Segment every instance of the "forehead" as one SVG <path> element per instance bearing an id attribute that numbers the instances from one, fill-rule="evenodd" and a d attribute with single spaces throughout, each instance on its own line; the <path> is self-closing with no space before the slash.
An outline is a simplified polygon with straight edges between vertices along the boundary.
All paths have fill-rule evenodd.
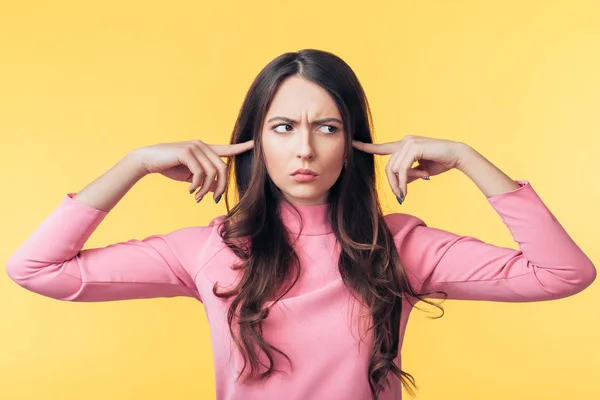
<path id="1" fill-rule="evenodd" d="M 331 96 L 325 89 L 318 85 L 305 79 L 296 76 L 292 76 L 283 81 L 276 92 L 269 109 L 267 113 L 267 118 L 275 116 L 283 116 L 295 119 L 299 119 L 305 114 L 310 118 L 333 117 L 342 118 L 335 102 Z"/>

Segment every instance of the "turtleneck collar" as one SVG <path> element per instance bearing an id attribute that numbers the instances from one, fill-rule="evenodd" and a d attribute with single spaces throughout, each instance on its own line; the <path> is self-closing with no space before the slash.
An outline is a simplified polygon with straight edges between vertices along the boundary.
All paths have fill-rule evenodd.
<path id="1" fill-rule="evenodd" d="M 302 225 L 302 235 L 321 235 L 331 233 L 332 231 L 328 216 L 329 204 L 317 205 L 294 205 L 300 214 L 302 221 L 299 218 L 298 214 L 287 202 L 279 201 L 279 210 L 280 216 L 284 224 L 289 231 L 296 234 L 300 233 L 301 223 Z"/>

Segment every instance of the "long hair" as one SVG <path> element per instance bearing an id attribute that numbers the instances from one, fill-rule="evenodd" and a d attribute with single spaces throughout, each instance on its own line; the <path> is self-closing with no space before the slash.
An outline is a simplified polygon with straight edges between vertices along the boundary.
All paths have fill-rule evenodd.
<path id="1" fill-rule="evenodd" d="M 418 293 L 411 287 L 389 229 L 384 221 L 376 189 L 374 155 L 352 150 L 352 140 L 372 143 L 372 117 L 365 94 L 354 72 L 342 59 L 332 53 L 311 49 L 289 52 L 277 57 L 262 69 L 247 92 L 232 133 L 231 144 L 254 140 L 254 150 L 240 154 L 228 160 L 229 182 L 234 179 L 238 203 L 230 210 L 229 193 L 225 195 L 227 211 L 220 234 L 226 245 L 243 261 L 234 267 L 241 275 L 238 285 L 229 291 L 217 292 L 218 282 L 213 286 L 213 293 L 220 298 L 234 297 L 228 309 L 228 320 L 230 331 L 243 360 L 243 367 L 238 379 L 249 369 L 244 379 L 266 379 L 275 372 L 273 352 L 277 352 L 292 362 L 286 354 L 262 338 L 262 323 L 268 316 L 270 307 L 283 297 L 295 284 L 300 274 L 299 260 L 277 210 L 281 201 L 287 201 L 268 175 L 261 143 L 262 124 L 276 91 L 281 83 L 290 76 L 298 76 L 317 84 L 326 90 L 334 100 L 342 116 L 346 140 L 347 163 L 328 195 L 328 217 L 341 249 L 338 265 L 341 277 L 356 299 L 360 299 L 368 308 L 371 321 L 368 330 L 374 329 L 374 340 L 367 375 L 374 400 L 387 383 L 389 371 L 398 376 L 411 395 L 417 387 L 413 377 L 399 368 L 393 360 L 398 356 L 402 298 L 425 301 L 444 311 L 440 306 L 426 299 L 427 295 L 440 292 Z M 259 351 L 266 355 L 268 366 L 259 358 Z M 267 369 L 260 374 L 259 366 Z"/>

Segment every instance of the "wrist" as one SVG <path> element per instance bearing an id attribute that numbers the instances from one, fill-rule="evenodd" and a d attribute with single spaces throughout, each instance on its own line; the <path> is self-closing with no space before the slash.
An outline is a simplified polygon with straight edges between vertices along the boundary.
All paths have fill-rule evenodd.
<path id="1" fill-rule="evenodd" d="M 477 151 L 465 143 L 459 142 L 456 149 L 457 158 L 457 162 L 456 169 L 466 174 L 469 167 L 473 161 L 479 154 Z"/>
<path id="2" fill-rule="evenodd" d="M 129 171 L 131 171 L 132 175 L 138 180 L 149 174 L 149 171 L 145 167 L 141 154 L 135 150 L 134 150 L 129 153 L 122 159 L 120 163 Z"/>

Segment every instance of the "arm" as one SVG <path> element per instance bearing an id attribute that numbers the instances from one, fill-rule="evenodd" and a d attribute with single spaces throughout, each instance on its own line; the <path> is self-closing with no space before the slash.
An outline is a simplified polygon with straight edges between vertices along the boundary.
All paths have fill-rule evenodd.
<path id="1" fill-rule="evenodd" d="M 575 243 L 545 205 L 527 181 L 515 181 L 516 189 L 493 195 L 487 199 L 509 230 L 520 250 L 501 247 L 485 243 L 471 236 L 462 236 L 435 228 L 427 227 L 421 219 L 405 214 L 393 214 L 389 216 L 396 244 L 405 267 L 415 280 L 416 288 L 423 292 L 439 290 L 447 292 L 450 299 L 520 302 L 550 300 L 566 297 L 582 291 L 595 280 L 596 271 L 591 261 Z M 495 192 L 493 185 L 489 185 L 488 189 L 491 193 Z"/>
<path id="2" fill-rule="evenodd" d="M 98 210 L 107 212 L 111 210 L 137 182 L 148 173 L 143 170 L 141 160 L 135 151 L 130 153 L 122 159 L 113 167 L 88 185 L 78 193 L 74 197 L 81 202 L 90 206 Z"/>
<path id="3" fill-rule="evenodd" d="M 139 179 L 144 176 L 134 155 L 129 155 L 75 196 L 69 192 L 58 206 L 9 259 L 6 266 L 8 275 L 17 283 L 28 290 L 56 299 L 72 301 L 104 301 L 156 297 L 190 296 L 200 300 L 200 296 L 192 279 L 184 267 L 191 259 L 193 249 L 205 242 L 211 227 L 184 228 L 166 235 L 154 235 L 144 239 L 112 244 L 106 247 L 82 250 L 86 241 L 112 208 Z"/>
<path id="4" fill-rule="evenodd" d="M 456 154 L 458 154 L 458 162 L 456 168 L 472 180 L 487 198 L 511 191 L 519 188 L 519 184 L 513 180 L 473 148 L 461 142 L 457 142 L 453 145 L 457 146 Z"/>

